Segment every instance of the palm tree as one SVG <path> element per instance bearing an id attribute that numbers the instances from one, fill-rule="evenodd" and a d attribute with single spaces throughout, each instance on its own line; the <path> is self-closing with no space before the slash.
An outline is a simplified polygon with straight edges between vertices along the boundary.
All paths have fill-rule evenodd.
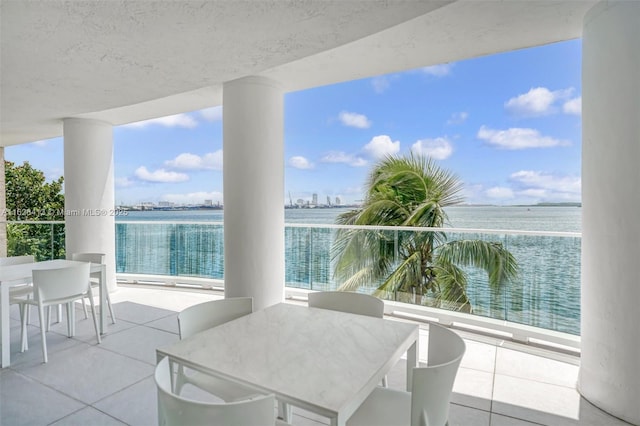
<path id="1" fill-rule="evenodd" d="M 461 266 L 472 266 L 486 270 L 491 289 L 499 290 L 517 275 L 516 259 L 500 243 L 476 240 L 447 241 L 446 233 L 438 231 L 399 231 L 395 237 L 387 230 L 368 230 L 345 228 L 338 231 L 332 250 L 332 260 L 335 264 L 334 277 L 340 285 L 339 290 L 354 291 L 364 285 L 381 282 L 373 295 L 388 299 L 400 292 L 415 296 L 414 303 L 471 312 L 471 306 L 467 292 L 467 275 Z M 348 225 L 400 226 L 442 228 L 448 220 L 444 208 L 461 203 L 462 184 L 455 175 L 437 165 L 431 158 L 411 154 L 406 157 L 388 157 L 375 165 L 368 180 L 366 197 L 361 208 L 341 214 L 336 220 L 337 224 Z"/>

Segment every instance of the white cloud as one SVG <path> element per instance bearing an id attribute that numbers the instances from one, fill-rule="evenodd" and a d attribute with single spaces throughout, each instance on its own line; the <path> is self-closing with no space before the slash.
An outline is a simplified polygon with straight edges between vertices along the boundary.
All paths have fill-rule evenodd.
<path id="1" fill-rule="evenodd" d="M 532 198 L 539 200 L 548 199 L 550 194 L 549 191 L 550 190 L 538 188 L 530 188 L 524 190 L 518 191 L 519 196 L 522 196 Z"/>
<path id="2" fill-rule="evenodd" d="M 302 156 L 294 156 L 289 159 L 288 164 L 292 167 L 298 169 L 312 169 L 313 165 L 309 160 Z"/>
<path id="3" fill-rule="evenodd" d="M 415 153 L 429 156 L 437 160 L 443 160 L 449 158 L 453 152 L 453 147 L 450 141 L 445 138 L 440 137 L 435 139 L 427 139 L 419 140 L 411 146 L 411 150 Z"/>
<path id="4" fill-rule="evenodd" d="M 580 116 L 582 112 L 581 110 L 582 108 L 582 101 L 581 97 L 579 97 L 569 100 L 563 104 L 563 111 L 565 114 L 576 115 Z"/>
<path id="5" fill-rule="evenodd" d="M 581 193 L 581 178 L 574 176 L 569 176 L 557 175 L 547 172 L 522 170 L 511 174 L 510 179 L 520 186 L 523 191 L 529 191 L 530 195 L 532 190 L 541 195 L 543 190 L 548 195 L 553 194 L 557 195 L 562 194 L 579 198 Z"/>
<path id="6" fill-rule="evenodd" d="M 340 151 L 331 151 L 319 160 L 325 163 L 340 163 L 347 164 L 354 167 L 362 167 L 368 164 L 367 160 L 357 156 Z"/>
<path id="7" fill-rule="evenodd" d="M 207 153 L 203 156 L 189 153 L 182 153 L 172 160 L 165 161 L 165 165 L 171 168 L 186 170 L 222 170 L 223 164 L 223 150 L 218 150 L 211 153 Z"/>
<path id="8" fill-rule="evenodd" d="M 32 145 L 38 147 L 42 147 L 40 148 L 47 147 L 48 145 L 48 140 L 38 140 L 40 141 L 36 141 L 32 142 Z"/>
<path id="9" fill-rule="evenodd" d="M 512 199 L 514 196 L 512 189 L 505 187 L 493 187 L 488 189 L 487 189 L 485 193 L 487 197 L 494 199 Z"/>
<path id="10" fill-rule="evenodd" d="M 134 185 L 134 181 L 133 181 L 127 177 L 119 177 L 121 178 L 116 178 L 114 181 L 115 186 L 118 187 L 123 188 L 130 187 Z"/>
<path id="11" fill-rule="evenodd" d="M 438 65 L 429 66 L 421 68 L 421 71 L 426 74 L 437 77 L 442 77 L 450 74 L 453 64 L 440 64 Z"/>
<path id="12" fill-rule="evenodd" d="M 219 121 L 222 120 L 222 116 L 223 110 L 222 106 L 215 106 L 217 107 L 212 107 L 201 110 L 200 111 L 200 115 L 206 120 L 211 122 L 215 121 Z"/>
<path id="13" fill-rule="evenodd" d="M 166 127 L 172 127 L 195 128 L 198 124 L 196 120 L 190 115 L 186 113 L 179 114 L 163 117 L 142 121 L 131 123 L 124 125 L 124 127 L 135 128 L 143 128 L 152 125 L 160 125 Z"/>
<path id="14" fill-rule="evenodd" d="M 215 191 L 211 192 L 206 192 L 202 191 L 200 192 L 196 192 L 181 194 L 165 194 L 160 197 L 161 201 L 166 201 L 178 204 L 203 204 L 205 200 L 212 200 L 213 204 L 222 203 L 223 201 L 223 193 Z"/>
<path id="15" fill-rule="evenodd" d="M 376 159 L 382 158 L 388 155 L 394 155 L 400 151 L 400 141 L 392 141 L 388 135 L 380 135 L 372 138 L 370 142 L 363 147 L 363 151 L 372 157 Z"/>
<path id="16" fill-rule="evenodd" d="M 370 127 L 372 123 L 365 115 L 361 114 L 343 111 L 339 115 L 339 119 L 343 125 L 362 129 Z"/>
<path id="17" fill-rule="evenodd" d="M 557 110 L 554 103 L 567 99 L 573 91 L 573 88 L 551 91 L 544 87 L 531 88 L 527 93 L 519 95 L 508 100 L 504 105 L 507 111 L 517 116 L 530 117 L 541 116 L 555 113 Z"/>
<path id="18" fill-rule="evenodd" d="M 379 94 L 384 93 L 390 86 L 390 81 L 388 77 L 383 75 L 381 76 L 374 77 L 371 79 L 371 83 L 373 87 L 375 92 Z"/>
<path id="19" fill-rule="evenodd" d="M 490 129 L 482 125 L 477 134 L 477 138 L 485 141 L 492 146 L 503 149 L 516 150 L 532 148 L 544 148 L 570 145 L 569 141 L 557 139 L 550 137 L 541 135 L 538 130 L 527 128 L 510 128 L 506 130 L 496 130 Z"/>
<path id="20" fill-rule="evenodd" d="M 135 170 L 134 175 L 139 179 L 144 181 L 153 182 L 164 182 L 168 183 L 183 182 L 189 179 L 188 175 L 182 173 L 167 171 L 163 168 L 150 172 L 146 167 L 142 166 Z"/>
<path id="21" fill-rule="evenodd" d="M 467 119 L 469 115 L 467 112 L 456 112 L 451 115 L 451 117 L 447 120 L 446 124 L 451 125 L 461 124 L 465 122 Z"/>

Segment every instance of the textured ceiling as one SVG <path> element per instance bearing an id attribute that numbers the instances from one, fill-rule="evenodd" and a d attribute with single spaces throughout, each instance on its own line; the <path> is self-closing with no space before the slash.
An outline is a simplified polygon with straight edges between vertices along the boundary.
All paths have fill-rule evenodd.
<path id="1" fill-rule="evenodd" d="M 82 117 L 104 120 L 115 125 L 218 105 L 221 101 L 222 83 L 249 75 L 262 75 L 277 79 L 289 90 L 295 90 L 572 38 L 580 37 L 584 13 L 595 3 L 591 1 L 462 1 L 370 0 L 330 1 L 326 0 L 196 1 L 28 1 L 0 0 L 0 145 L 4 146 L 58 136 L 62 133 L 61 118 Z"/>

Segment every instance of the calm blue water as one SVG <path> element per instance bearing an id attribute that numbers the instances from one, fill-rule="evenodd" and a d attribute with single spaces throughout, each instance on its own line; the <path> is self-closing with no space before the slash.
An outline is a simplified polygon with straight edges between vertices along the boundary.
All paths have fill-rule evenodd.
<path id="1" fill-rule="evenodd" d="M 502 207 L 468 206 L 463 207 L 451 207 L 446 210 L 449 217 L 449 226 L 457 228 L 545 231 L 568 232 L 581 232 L 581 208 L 575 207 Z M 127 216 L 117 216 L 115 221 L 190 221 L 223 222 L 223 210 L 196 210 L 194 211 L 130 211 Z M 285 209 L 285 223 L 332 224 L 338 215 L 349 210 L 348 208 L 334 208 L 330 209 Z"/>
<path id="2" fill-rule="evenodd" d="M 517 281 L 500 291 L 490 291 L 485 272 L 472 268 L 463 268 L 468 275 L 467 291 L 476 314 L 579 335 L 580 301 L 580 237 L 539 236 L 475 233 L 447 233 L 448 240 L 479 239 L 501 243 L 514 255 L 519 265 L 520 271 Z M 223 279 L 224 275 L 222 210 L 203 211 L 163 211 L 133 212 L 116 218 L 117 272 L 195 276 Z M 581 232 L 581 207 L 467 207 L 448 208 L 449 226 L 454 228 L 569 232 Z M 327 228 L 285 227 L 286 286 L 320 290 L 333 289 L 337 286 L 331 276 L 330 248 L 334 237 L 334 231 Z M 338 214 L 350 210 L 345 208 L 329 209 L 285 209 L 285 222 L 293 224 L 332 224 Z M 183 222 L 206 222 L 206 225 Z M 144 221 L 156 223 L 137 223 Z"/>

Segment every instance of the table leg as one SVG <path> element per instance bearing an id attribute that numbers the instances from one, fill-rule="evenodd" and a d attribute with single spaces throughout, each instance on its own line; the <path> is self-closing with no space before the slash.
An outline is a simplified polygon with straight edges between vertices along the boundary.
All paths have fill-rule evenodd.
<path id="1" fill-rule="evenodd" d="M 419 337 L 408 350 L 407 353 L 407 368 L 406 375 L 407 391 L 410 392 L 412 391 L 412 385 L 413 369 L 419 366 L 418 353 L 419 355 Z"/>
<path id="2" fill-rule="evenodd" d="M 0 366 L 4 369 L 10 365 L 10 326 L 9 303 L 9 285 L 0 285 L 0 332 L 1 336 L 2 350 Z"/>

